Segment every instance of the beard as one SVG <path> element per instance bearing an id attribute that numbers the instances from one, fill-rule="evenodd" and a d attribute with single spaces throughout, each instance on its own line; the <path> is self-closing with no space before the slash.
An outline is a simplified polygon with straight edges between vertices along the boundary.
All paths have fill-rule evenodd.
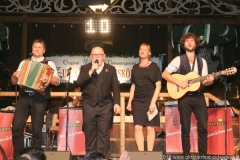
<path id="1" fill-rule="evenodd" d="M 190 52 L 192 52 L 196 50 L 196 46 L 194 46 L 194 47 L 190 49 L 186 47 L 184 47 L 185 51 Z"/>

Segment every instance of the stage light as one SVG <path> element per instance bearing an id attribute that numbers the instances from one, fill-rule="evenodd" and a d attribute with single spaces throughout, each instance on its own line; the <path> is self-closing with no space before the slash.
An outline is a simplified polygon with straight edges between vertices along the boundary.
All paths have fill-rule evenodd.
<path id="1" fill-rule="evenodd" d="M 102 5 L 89 5 L 89 8 L 91 8 L 91 10 L 95 12 L 97 14 L 102 14 L 102 12 L 106 10 L 108 6 L 109 5 L 104 4 Z"/>
<path id="2" fill-rule="evenodd" d="M 112 1 L 113 3 L 113 0 L 79 0 L 77 1 L 79 6 L 95 5 L 108 4 L 109 6 Z"/>

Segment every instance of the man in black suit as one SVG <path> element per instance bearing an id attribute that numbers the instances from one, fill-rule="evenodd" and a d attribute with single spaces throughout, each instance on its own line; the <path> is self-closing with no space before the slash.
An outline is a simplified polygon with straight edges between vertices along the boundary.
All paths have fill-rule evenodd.
<path id="1" fill-rule="evenodd" d="M 90 56 L 92 62 L 88 64 L 81 66 L 81 70 L 77 80 L 77 84 L 81 87 L 82 91 L 82 97 L 83 119 L 83 131 L 85 132 L 86 144 L 86 152 L 88 153 L 94 151 L 102 153 L 106 156 L 108 156 L 110 145 L 110 130 L 112 125 L 113 119 L 113 112 L 118 113 L 120 112 L 120 91 L 119 84 L 115 67 L 103 62 L 106 56 L 103 49 L 99 46 L 97 46 L 92 49 Z M 113 98 L 112 96 L 111 92 L 113 92 Z"/>

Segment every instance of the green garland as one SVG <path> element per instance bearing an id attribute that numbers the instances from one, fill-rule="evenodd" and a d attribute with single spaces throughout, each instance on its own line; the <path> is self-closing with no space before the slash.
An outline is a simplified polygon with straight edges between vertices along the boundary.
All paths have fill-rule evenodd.
<path id="1" fill-rule="evenodd" d="M 78 56 L 87 56 L 87 57 L 91 54 L 86 52 L 85 53 L 81 52 L 73 51 L 68 51 L 66 52 L 46 52 L 45 57 L 49 57 L 60 56 L 58 57 L 67 56 L 71 56 L 69 57 Z M 132 57 L 136 57 L 134 58 L 138 57 L 138 53 L 137 52 L 135 53 L 116 53 L 108 52 L 110 53 L 106 53 L 107 57 L 125 57 L 123 58 Z M 159 53 L 153 52 L 152 53 L 152 57 L 159 57 Z"/>

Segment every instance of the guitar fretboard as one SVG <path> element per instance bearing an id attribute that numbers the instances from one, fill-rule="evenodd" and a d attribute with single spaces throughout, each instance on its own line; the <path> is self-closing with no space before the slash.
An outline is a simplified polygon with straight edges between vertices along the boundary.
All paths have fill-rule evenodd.
<path id="1" fill-rule="evenodd" d="M 204 76 L 200 76 L 200 77 L 189 80 L 189 84 L 191 84 L 195 83 L 200 82 L 207 79 L 208 75 Z M 218 72 L 210 74 L 214 77 L 220 76 L 221 75 L 225 75 L 225 71 L 220 71 Z"/>

